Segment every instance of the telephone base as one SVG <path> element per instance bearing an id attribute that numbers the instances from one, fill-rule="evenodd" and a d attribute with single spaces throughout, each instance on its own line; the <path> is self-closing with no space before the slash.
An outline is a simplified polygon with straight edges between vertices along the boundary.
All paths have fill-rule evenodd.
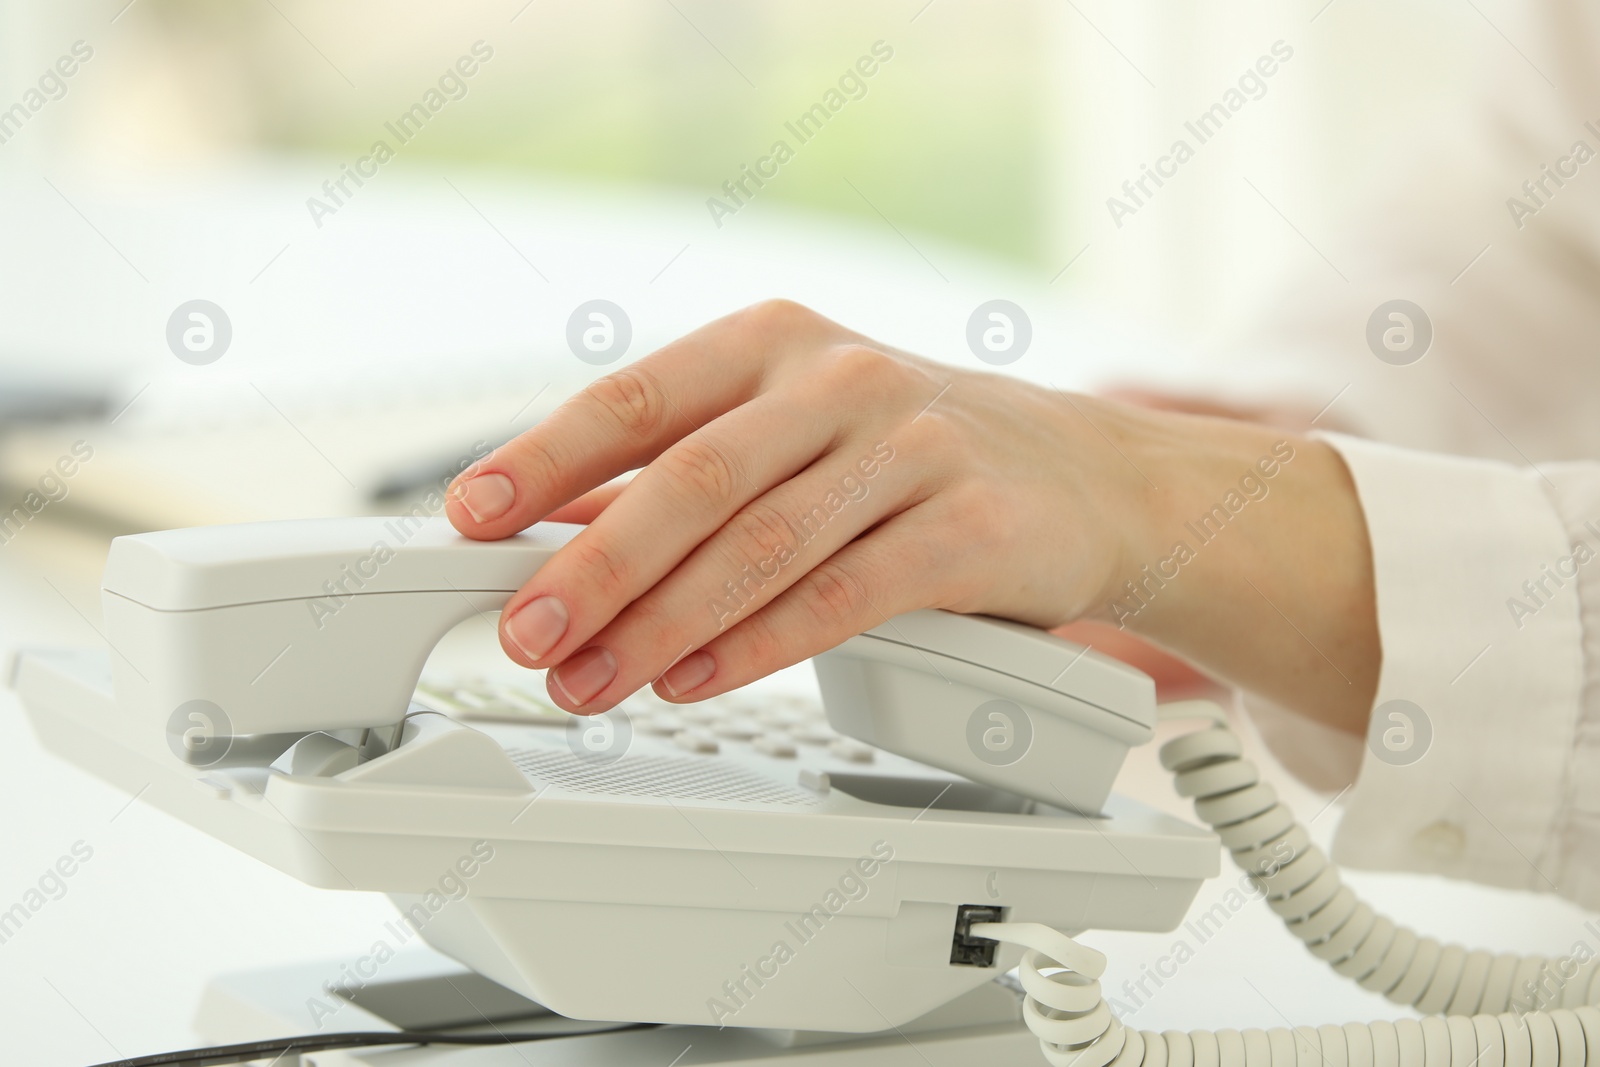
<path id="1" fill-rule="evenodd" d="M 1008 922 L 1039 922 L 1065 929 L 1171 930 L 1181 921 L 1202 881 L 1218 872 L 1217 837 L 1115 794 L 1097 817 L 1044 806 L 872 749 L 866 762 L 812 743 L 780 759 L 745 741 L 722 737 L 719 753 L 691 752 L 641 728 L 620 760 L 596 765 L 575 751 L 565 712 L 556 722 L 500 723 L 419 712 L 386 752 L 353 765 L 300 757 L 301 744 L 270 766 L 197 771 L 150 738 L 115 696 L 110 656 L 99 651 L 34 650 L 18 656 L 12 682 L 46 747 L 142 800 L 310 885 L 389 894 L 403 912 L 393 937 L 408 942 L 413 934 L 482 975 L 572 1018 L 869 1033 L 906 1025 L 982 986 L 1021 961 L 1020 947 L 996 949 L 992 967 L 952 963 L 952 940 L 963 907 L 1000 907 Z M 633 717 L 641 726 L 666 713 L 643 704 Z"/>
<path id="2" fill-rule="evenodd" d="M 1002 980 L 983 985 L 922 1018 L 880 1033 L 854 1034 L 673 1025 L 611 1033 L 582 1033 L 605 1025 L 567 1019 L 485 979 L 429 948 L 414 948 L 394 956 L 375 977 L 347 996 L 329 992 L 328 983 L 349 971 L 337 962 L 310 963 L 214 977 L 203 994 L 196 1025 L 202 1042 L 220 1044 L 318 1032 L 419 1029 L 459 1032 L 577 1032 L 577 1036 L 518 1046 L 456 1047 L 393 1046 L 318 1053 L 306 1062 L 325 1067 L 524 1067 L 530 1058 L 567 1067 L 606 1067 L 618 1063 L 694 1064 L 721 1067 L 771 1067 L 786 1063 L 840 1067 L 963 1067 L 979 1062 L 996 1067 L 1036 1067 L 1038 1041 L 1021 1023 L 1021 996 Z"/>

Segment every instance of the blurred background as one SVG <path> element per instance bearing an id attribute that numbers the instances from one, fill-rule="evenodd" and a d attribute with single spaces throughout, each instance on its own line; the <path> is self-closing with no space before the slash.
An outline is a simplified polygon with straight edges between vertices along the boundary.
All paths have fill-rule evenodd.
<path id="1" fill-rule="evenodd" d="M 1004 370 L 1066 387 L 1153 380 L 1165 388 L 1294 393 L 1315 412 L 1342 375 L 1268 354 L 1246 375 L 1229 370 L 1260 346 L 1218 343 L 1285 298 L 1299 302 L 1389 282 L 1361 256 L 1354 226 L 1372 200 L 1480 120 L 1482 98 L 1505 76 L 1537 86 L 1540 39 L 1514 4 L 1457 2 L 1168 5 L 940 0 L 798 5 L 651 0 L 575 4 L 487 0 L 449 5 L 156 0 L 32 3 L 1 4 L 0 180 L 8 220 L 0 273 L 0 354 L 16 396 L 36 396 L 41 378 L 119 418 L 109 440 L 140 439 L 85 467 L 76 501 L 133 525 L 303 514 L 361 506 L 470 448 L 508 436 L 600 371 L 567 352 L 566 321 L 585 300 L 610 299 L 630 318 L 630 359 L 708 319 L 770 294 L 799 298 L 861 330 L 938 358 L 970 362 L 964 324 L 983 300 L 1009 299 L 1034 321 L 1031 350 Z M 229 334 L 223 354 L 198 368 L 173 358 L 167 328 L 194 299 L 221 309 Z M 1469 189 L 1443 253 L 1465 265 L 1503 222 L 1498 190 Z M 0 468 L 20 481 L 59 450 L 56 432 L 0 445 Z M 1203 145 L 1187 129 L 1230 92 L 1243 106 Z M 252 446 L 218 454 L 187 436 L 224 425 Z M 1164 185 L 1147 178 L 1181 137 L 1196 151 Z M 481 401 L 518 395 L 509 415 Z"/>
<path id="2" fill-rule="evenodd" d="M 1585 454 L 1599 421 L 1537 419 L 1538 382 L 1500 357 L 1471 359 L 1471 314 L 1594 197 L 1568 193 L 1525 234 L 1507 221 L 1506 198 L 1583 131 L 1553 32 L 1512 0 L 1242 0 L 1148 4 L 1092 0 L 826 0 L 762 4 L 714 0 L 461 0 L 447 5 L 375 0 L 0 0 L 0 502 L 48 501 L 0 533 L 0 645 L 97 643 L 99 566 L 114 533 L 191 524 L 407 509 L 475 455 L 532 424 L 585 382 L 713 318 L 767 296 L 787 296 L 887 342 L 968 367 L 999 363 L 968 344 L 969 319 L 998 299 L 1028 318 L 1032 342 L 994 369 L 1063 388 L 1137 387 L 1218 399 L 1412 444 L 1518 460 Z M 79 839 L 98 850 L 63 898 L 0 947 L 0 1013 L 34 1063 L 71 1063 L 181 1044 L 202 984 L 214 971 L 359 952 L 390 910 L 381 899 L 305 889 L 41 753 L 8 693 L 0 713 L 1 909 Z M 1190 968 L 1138 1024 L 1200 1026 L 1245 968 L 1273 966 L 1277 1002 L 1298 1020 L 1389 1014 L 1307 965 L 1278 968 L 1290 944 L 1263 914 L 1229 928 L 1229 946 Z M 1525 908 L 1512 894 L 1369 876 L 1398 910 L 1437 911 L 1434 932 L 1496 947 L 1565 951 L 1576 913 Z M 1436 355 L 1408 368 L 1378 362 L 1363 337 L 1369 312 L 1397 296 L 1420 301 L 1433 313 Z M 1167 945 L 1112 937 L 1114 987 Z M 616 341 L 600 353 L 571 340 L 598 302 Z M 1521 916 L 1485 933 L 1472 918 L 1487 899 Z M 1252 1000 L 1227 1023 L 1277 1025 L 1275 1012 Z M 1542 352 L 1534 312 L 1502 333 Z M 1221 102 L 1229 115 L 1202 140 L 1189 128 Z M 1164 161 L 1181 138 L 1194 152 L 1174 169 Z M 1573 381 L 1572 396 L 1600 396 L 1593 378 Z M 66 455 L 75 473 L 40 487 Z"/>
<path id="3" fill-rule="evenodd" d="M 476 40 L 495 50 L 468 93 L 383 171 L 384 181 L 450 172 L 570 181 L 622 195 L 643 189 L 676 205 L 686 240 L 711 238 L 703 201 L 775 139 L 877 40 L 895 55 L 847 110 L 761 193 L 755 214 L 804 210 L 875 231 L 889 224 L 1007 264 L 1047 282 L 1087 244 L 1093 249 L 1051 291 L 1080 296 L 1188 337 L 1218 327 L 1305 247 L 1239 178 L 1247 175 L 1313 240 L 1334 243 L 1344 214 L 1367 185 L 1394 176 L 1396 147 L 1417 151 L 1463 114 L 1464 96 L 1510 52 L 1503 33 L 1534 50 L 1518 4 L 1414 0 L 1396 5 L 1350 2 L 1124 5 L 1090 2 L 927 0 L 799 5 L 617 0 L 591 4 L 464 2 L 443 11 L 421 4 L 141 0 L 118 3 L 6 4 L 4 58 L 17 90 L 79 38 L 97 50 L 67 94 L 6 149 L 5 162 L 88 176 L 201 175 L 264 165 L 305 165 L 317 179 L 354 160 Z M 1295 53 L 1268 91 L 1135 227 L 1110 228 L 1105 202 L 1278 40 Z"/>
<path id="4" fill-rule="evenodd" d="M 966 321 L 985 300 L 1006 299 L 1030 318 L 1032 345 L 1001 370 L 1068 388 L 1137 383 L 1320 409 L 1351 378 L 1349 370 L 1301 356 L 1306 336 L 1264 341 L 1262 311 L 1336 301 L 1363 318 L 1405 272 L 1370 255 L 1374 199 L 1437 164 L 1458 195 L 1429 190 L 1448 237 L 1433 244 L 1449 277 L 1505 228 L 1502 180 L 1464 183 L 1449 147 L 1484 127 L 1483 104 L 1506 82 L 1543 91 L 1540 52 L 1550 41 L 1513 3 L 1447 0 L 1148 5 L 1033 0 L 768 4 L 672 0 L 613 0 L 593 4 L 484 0 L 449 5 L 161 0 L 0 3 L 0 184 L 7 221 L 0 259 L 0 365 L 9 369 L 10 416 L 98 405 L 103 449 L 74 485 L 74 504 L 131 527 L 373 508 L 473 447 L 508 437 L 604 368 L 571 355 L 567 322 L 588 300 L 607 299 L 629 318 L 628 359 L 723 313 L 772 294 L 797 298 L 856 328 L 932 357 L 973 364 Z M 201 366 L 175 358 L 170 332 L 197 299 L 221 311 L 226 337 Z M 62 451 L 62 429 L 0 437 L 0 472 L 21 485 Z M 1359 318 L 1333 340 L 1334 361 L 1362 348 Z M 1226 122 L 1203 143 L 1189 130 L 1213 108 Z M 1509 167 L 1537 166 L 1540 146 L 1525 146 Z M 1174 166 L 1170 147 L 1182 138 L 1195 156 Z"/>

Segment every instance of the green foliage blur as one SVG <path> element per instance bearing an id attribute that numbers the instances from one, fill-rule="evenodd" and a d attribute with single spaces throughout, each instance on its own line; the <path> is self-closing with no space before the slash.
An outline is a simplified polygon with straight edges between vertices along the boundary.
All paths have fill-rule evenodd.
<path id="1" fill-rule="evenodd" d="M 1045 155 L 1054 135 L 1044 18 L 1036 3 L 959 0 L 873 0 L 775 4 L 711 0 L 608 0 L 587 4 L 485 0 L 436 7 L 365 0 L 329 5 L 289 1 L 218 4 L 191 0 L 148 0 L 137 13 L 147 27 L 209 55 L 208 77 L 237 79 L 224 95 L 247 112 L 237 122 L 262 149 L 320 152 L 345 161 L 365 152 L 385 122 L 411 104 L 454 59 L 480 38 L 495 47 L 495 57 L 471 83 L 469 96 L 405 148 L 408 155 L 596 181 L 662 184 L 711 196 L 786 133 L 782 125 L 816 103 L 846 69 L 881 39 L 895 50 L 861 99 L 852 101 L 761 192 L 756 204 L 788 203 L 882 224 L 874 208 L 904 231 L 930 234 L 1028 265 L 1043 265 L 1047 238 L 1038 221 L 1050 216 Z"/>

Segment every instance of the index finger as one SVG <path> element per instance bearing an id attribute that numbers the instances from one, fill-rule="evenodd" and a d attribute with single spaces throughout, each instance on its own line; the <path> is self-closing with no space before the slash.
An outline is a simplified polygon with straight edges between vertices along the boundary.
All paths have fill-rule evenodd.
<path id="1" fill-rule="evenodd" d="M 446 513 L 457 530 L 470 538 L 490 540 L 512 536 L 599 485 L 651 461 L 679 439 L 759 393 L 772 354 L 794 342 L 797 333 L 794 313 L 763 304 L 720 319 L 589 385 L 537 425 L 492 452 L 458 475 L 447 493 Z"/>

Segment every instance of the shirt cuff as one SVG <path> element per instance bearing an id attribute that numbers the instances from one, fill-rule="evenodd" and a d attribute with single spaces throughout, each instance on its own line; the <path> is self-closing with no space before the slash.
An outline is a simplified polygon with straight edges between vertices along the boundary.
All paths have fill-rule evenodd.
<path id="1" fill-rule="evenodd" d="M 1572 554 L 1566 530 L 1536 471 L 1473 459 L 1417 452 L 1338 434 L 1320 436 L 1339 452 L 1353 477 L 1370 535 L 1383 662 L 1367 742 L 1335 841 L 1334 858 L 1351 866 L 1430 873 L 1509 887 L 1553 892 L 1558 858 L 1555 828 L 1563 804 L 1584 682 L 1583 635 L 1575 580 L 1558 578 L 1556 568 Z"/>

